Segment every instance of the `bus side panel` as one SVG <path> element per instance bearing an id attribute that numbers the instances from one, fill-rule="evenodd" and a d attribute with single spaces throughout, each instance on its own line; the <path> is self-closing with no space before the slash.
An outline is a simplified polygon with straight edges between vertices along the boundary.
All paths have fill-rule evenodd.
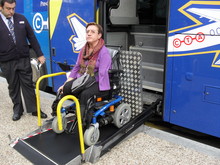
<path id="1" fill-rule="evenodd" d="M 49 13 L 50 15 L 50 34 L 51 50 L 52 54 L 51 59 L 53 60 L 52 67 L 52 72 L 54 73 L 63 71 L 57 64 L 57 62 L 65 63 L 69 65 L 73 65 L 75 64 L 80 50 L 85 43 L 85 27 L 88 22 L 95 22 L 95 1 L 89 0 L 85 0 L 77 1 L 73 0 L 65 1 L 50 1 Z M 53 86 L 55 92 L 65 81 L 67 76 L 59 76 L 53 78 Z"/>
<path id="2" fill-rule="evenodd" d="M 220 52 L 219 48 L 220 44 L 220 39 L 219 24 L 220 20 L 217 16 L 215 17 L 216 12 L 220 12 L 220 1 L 182 1 L 175 4 L 176 0 L 171 0 L 169 29 L 168 50 L 167 62 L 168 62 L 167 68 L 166 73 L 165 105 L 164 110 L 164 120 L 177 125 L 201 132 L 219 137 L 220 137 L 220 119 L 219 121 L 220 111 Z"/>

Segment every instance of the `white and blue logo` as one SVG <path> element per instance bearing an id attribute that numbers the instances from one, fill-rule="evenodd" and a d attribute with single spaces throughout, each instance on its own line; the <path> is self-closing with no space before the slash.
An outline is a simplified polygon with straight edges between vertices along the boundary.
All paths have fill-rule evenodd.
<path id="1" fill-rule="evenodd" d="M 83 46 L 85 45 L 86 41 L 86 26 L 87 22 L 80 17 L 75 13 L 73 14 L 69 16 L 68 15 L 68 20 L 74 33 L 74 35 L 72 35 L 69 39 L 69 40 L 72 44 L 73 50 L 73 52 L 78 53 Z"/>
<path id="2" fill-rule="evenodd" d="M 36 33 L 41 33 L 44 29 L 48 29 L 48 20 L 44 21 L 43 16 L 42 17 L 41 13 L 36 13 L 33 18 L 33 23 L 32 21 L 34 30 Z"/>

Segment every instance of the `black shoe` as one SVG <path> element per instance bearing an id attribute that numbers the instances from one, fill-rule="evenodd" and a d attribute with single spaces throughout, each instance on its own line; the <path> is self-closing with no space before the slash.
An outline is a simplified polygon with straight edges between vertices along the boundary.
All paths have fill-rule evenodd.
<path id="1" fill-rule="evenodd" d="M 20 114 L 13 114 L 12 120 L 15 121 L 19 120 L 23 114 L 22 113 Z"/>
<path id="2" fill-rule="evenodd" d="M 47 118 L 47 115 L 43 112 L 41 110 L 41 118 Z M 32 112 L 32 116 L 37 116 L 37 112 Z"/>

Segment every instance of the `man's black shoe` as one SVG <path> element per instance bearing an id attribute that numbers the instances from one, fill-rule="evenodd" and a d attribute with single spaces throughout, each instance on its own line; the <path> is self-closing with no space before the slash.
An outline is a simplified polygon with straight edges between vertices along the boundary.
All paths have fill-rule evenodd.
<path id="1" fill-rule="evenodd" d="M 12 120 L 15 121 L 19 120 L 21 118 L 22 114 L 13 114 Z"/>
<path id="2" fill-rule="evenodd" d="M 47 115 L 43 112 L 41 110 L 41 118 L 47 118 Z M 32 116 L 37 116 L 37 112 L 32 112 Z"/>

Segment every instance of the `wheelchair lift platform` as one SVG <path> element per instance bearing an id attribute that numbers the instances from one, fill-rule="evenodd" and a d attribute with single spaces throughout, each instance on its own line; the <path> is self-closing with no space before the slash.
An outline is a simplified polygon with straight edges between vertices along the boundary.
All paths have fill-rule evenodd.
<path id="1" fill-rule="evenodd" d="M 11 143 L 11 146 L 34 164 L 49 165 L 57 164 L 61 165 L 80 164 L 84 162 L 89 162 L 94 163 L 98 161 L 100 157 L 126 138 L 137 133 L 141 131 L 141 127 L 144 123 L 154 112 L 161 100 L 156 101 L 149 106 L 143 106 L 142 96 L 141 69 L 141 62 L 142 56 L 139 52 L 127 51 L 120 51 L 120 63 L 123 67 L 123 74 L 120 75 L 121 88 L 120 89 L 119 96 L 124 97 L 123 102 L 129 104 L 131 108 L 132 112 L 130 121 L 124 125 L 120 128 L 118 128 L 113 124 L 109 124 L 105 126 L 99 128 L 100 134 L 99 141 L 94 145 L 90 146 L 85 146 L 85 154 L 81 149 L 80 142 L 82 142 L 81 138 L 79 139 L 78 129 L 79 128 L 75 127 L 74 134 L 66 134 L 68 133 L 56 134 L 51 128 L 51 120 L 46 123 L 39 129 L 35 131 L 23 138 L 20 138 Z M 36 91 L 39 91 L 39 83 L 37 83 L 37 87 Z M 116 61 L 117 67 L 119 62 Z M 56 74 L 52 74 L 49 76 L 53 76 Z M 84 153 L 81 155 L 81 150 Z M 65 74 L 64 72 L 59 74 Z M 71 122 L 73 120 L 67 120 Z"/>
<path id="2" fill-rule="evenodd" d="M 153 114 L 153 110 L 158 105 L 157 101 L 148 107 L 144 107 L 144 111 L 134 118 L 128 123 L 122 127 L 118 128 L 112 124 L 107 125 L 100 128 L 100 137 L 98 143 L 90 147 L 86 146 L 85 147 L 84 159 L 81 154 L 80 149 L 79 139 L 77 127 L 75 127 L 73 134 L 61 133 L 63 134 L 56 134 L 51 128 L 51 121 L 46 122 L 41 129 L 38 129 L 23 138 L 19 138 L 10 144 L 13 148 L 34 164 L 49 165 L 59 164 L 60 165 L 81 164 L 84 162 L 89 162 L 93 163 L 98 162 L 99 158 L 120 142 L 126 138 L 130 136 L 138 133 L 142 131 L 140 126 Z M 70 119 L 69 125 L 72 121 Z"/>

